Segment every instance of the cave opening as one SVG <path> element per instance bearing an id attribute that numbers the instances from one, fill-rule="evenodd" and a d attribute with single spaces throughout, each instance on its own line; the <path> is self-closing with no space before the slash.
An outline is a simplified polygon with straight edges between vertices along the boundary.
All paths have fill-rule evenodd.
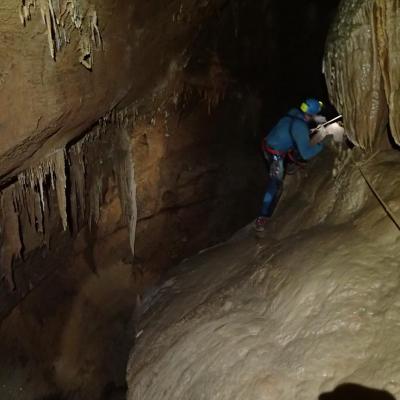
<path id="1" fill-rule="evenodd" d="M 308 0 L 291 4 L 280 1 L 221 0 L 197 1 L 112 1 L 21 1 L 19 26 L 10 10 L 0 13 L 0 33 L 4 39 L 0 51 L 11 60 L 0 75 L 0 99 L 6 111 L 0 125 L 8 134 L 0 139 L 1 234 L 0 335 L 0 398 L 15 400 L 100 400 L 141 399 L 140 389 L 129 387 L 132 374 L 142 380 L 147 399 L 164 398 L 141 374 L 147 367 L 146 357 L 139 358 L 147 345 L 151 361 L 155 348 L 174 347 L 188 332 L 170 340 L 187 320 L 194 319 L 190 299 L 181 300 L 190 312 L 178 307 L 176 320 L 161 316 L 173 299 L 163 297 L 170 289 L 177 299 L 189 292 L 202 305 L 208 303 L 207 291 L 217 287 L 219 308 L 228 313 L 235 306 L 218 282 L 225 273 L 237 289 L 246 272 L 235 265 L 247 257 L 251 260 L 251 286 L 264 282 L 267 288 L 253 291 L 265 297 L 287 282 L 278 266 L 271 264 L 271 283 L 266 283 L 259 256 L 269 262 L 276 253 L 283 259 L 292 252 L 306 266 L 310 257 L 299 228 L 308 225 L 315 244 L 333 242 L 328 250 L 339 258 L 348 251 L 349 234 L 340 242 L 335 226 L 353 227 L 365 223 L 347 215 L 362 216 L 362 206 L 375 211 L 376 198 L 369 198 L 362 176 L 372 177 L 373 189 L 378 178 L 361 157 L 350 169 L 351 149 L 365 148 L 380 141 L 364 137 L 354 121 L 368 119 L 356 114 L 349 103 L 363 100 L 363 93 L 351 93 L 343 101 L 342 86 L 326 83 L 322 68 L 329 64 L 332 75 L 334 61 L 327 56 L 323 67 L 327 36 L 339 6 L 340 0 Z M 327 119 L 337 116 L 337 108 L 347 112 L 345 144 L 331 141 L 328 154 L 290 178 L 282 200 L 283 208 L 267 232 L 268 249 L 246 236 L 243 242 L 228 242 L 229 257 L 219 247 L 233 236 L 240 239 L 249 231 L 243 230 L 259 213 L 267 176 L 259 141 L 287 111 L 311 97 L 324 101 Z M 245 364 L 263 375 L 248 399 L 286 398 L 276 388 L 284 383 L 280 374 L 259 372 L 260 364 Z M 180 371 L 181 360 L 171 354 L 157 366 L 160 377 L 169 364 L 176 367 L 179 383 L 197 376 L 196 366 Z M 152 334 L 144 315 L 158 300 L 159 334 L 165 333 L 166 345 Z M 361 305 L 346 323 L 354 336 L 358 319 L 367 314 Z M 236 311 L 245 326 L 251 295 L 247 294 Z M 182 287 L 177 289 L 169 268 L 177 265 L 178 277 L 193 274 L 195 281 L 182 277 Z M 381 116 L 376 94 L 367 91 L 374 115 Z M 221 335 L 229 343 L 231 336 L 222 323 L 210 336 Z M 192 398 L 182 389 L 171 395 L 167 384 L 165 398 Z M 371 212 L 372 225 L 382 230 L 382 215 Z M 195 268 L 211 254 L 211 262 L 203 274 Z M 301 291 L 292 286 L 285 289 L 285 298 L 293 298 Z M 135 365 L 134 344 L 146 335 Z M 336 329 L 332 321 L 319 321 L 328 334 Z M 291 341 L 283 332 L 275 332 L 282 347 Z M 269 332 L 255 324 L 248 335 Z M 197 337 L 203 340 L 203 326 L 194 326 Z M 232 330 L 240 337 L 247 328 L 236 327 Z M 317 223 L 330 221 L 329 229 L 322 230 Z M 238 343 L 240 357 L 250 351 Z M 346 204 L 347 209 L 331 200 L 338 197 Z M 307 292 L 298 303 L 311 302 Z M 373 120 L 365 130 L 373 136 Z M 396 212 L 392 199 L 384 204 Z M 282 239 L 293 238 L 295 249 Z M 335 373 L 320 366 L 326 377 Z M 277 309 L 285 310 L 277 295 Z M 339 289 L 325 286 L 326 294 Z M 310 327 L 310 337 L 320 328 Z M 307 335 L 301 339 L 308 350 Z M 229 368 L 230 359 L 219 368 Z M 167 328 L 167 319 L 176 325 Z M 274 330 L 274 318 L 268 321 Z"/>

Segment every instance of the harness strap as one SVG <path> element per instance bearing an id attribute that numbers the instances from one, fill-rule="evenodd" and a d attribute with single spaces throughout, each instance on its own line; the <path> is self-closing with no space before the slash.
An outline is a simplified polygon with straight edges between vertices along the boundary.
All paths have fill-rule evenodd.
<path id="1" fill-rule="evenodd" d="M 286 157 L 287 156 L 287 152 L 276 150 L 266 145 L 264 138 L 262 141 L 262 149 L 266 152 L 273 155 L 277 155 L 279 156 Z"/>
<path id="2" fill-rule="evenodd" d="M 288 157 L 291 161 L 292 162 L 301 168 L 303 168 L 305 167 L 305 163 L 300 161 L 297 159 L 296 158 L 293 153 L 295 152 L 291 151 L 293 150 L 289 151 L 287 155 Z"/>
<path id="3" fill-rule="evenodd" d="M 263 138 L 262 143 L 262 149 L 266 152 L 273 155 L 277 155 L 282 157 L 284 158 L 288 157 L 292 162 L 299 166 L 303 167 L 304 165 L 296 159 L 293 153 L 295 149 L 290 149 L 287 152 L 274 149 L 268 146 L 265 142 L 265 138 Z M 304 123 L 306 122 L 302 119 L 288 114 L 288 115 L 285 116 L 290 118 L 289 131 L 289 133 L 291 137 L 293 142 L 295 142 L 292 131 L 293 126 L 294 122 L 296 119 Z"/>

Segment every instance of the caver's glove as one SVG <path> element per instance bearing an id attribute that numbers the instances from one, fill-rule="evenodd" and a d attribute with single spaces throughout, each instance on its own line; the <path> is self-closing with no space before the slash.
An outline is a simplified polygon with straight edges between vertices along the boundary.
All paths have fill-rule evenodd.
<path id="1" fill-rule="evenodd" d="M 325 126 L 320 126 L 318 127 L 317 128 L 317 133 L 323 138 L 325 138 L 328 134 L 329 136 L 329 133 Z"/>
<path id="2" fill-rule="evenodd" d="M 334 141 L 337 142 L 343 142 L 345 135 L 345 131 L 343 127 L 340 123 L 336 122 L 326 126 L 327 135 L 328 135 L 332 136 Z"/>
<path id="3" fill-rule="evenodd" d="M 325 127 L 319 126 L 321 127 L 317 127 L 313 132 L 313 135 L 311 141 L 311 142 L 314 146 L 315 144 L 323 142 L 327 136 L 329 136 L 327 131 Z"/>
<path id="4" fill-rule="evenodd" d="M 328 129 L 324 127 L 320 127 L 318 130 L 320 135 L 320 143 L 324 145 L 326 145 L 333 141 L 333 136 L 329 130 L 330 129 Z"/>

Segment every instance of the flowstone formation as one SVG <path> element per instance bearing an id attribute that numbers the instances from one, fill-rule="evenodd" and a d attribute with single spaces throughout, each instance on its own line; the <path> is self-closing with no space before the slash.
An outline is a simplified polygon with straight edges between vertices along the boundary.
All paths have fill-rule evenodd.
<path id="1" fill-rule="evenodd" d="M 169 73 L 170 64 L 175 64 L 175 70 L 182 70 L 190 58 L 190 48 L 204 21 L 217 14 L 223 0 L 198 3 L 193 0 L 173 0 L 166 8 L 160 0 L 145 2 L 121 0 L 5 0 L 0 11 L 0 71 L 0 106 L 2 113 L 0 120 L 0 185 L 4 186 L 21 172 L 66 145 L 89 129 L 101 118 L 115 108 L 121 109 L 162 89 L 161 82 Z M 157 30 L 164 23 L 163 35 L 157 34 Z"/>
<path id="2" fill-rule="evenodd" d="M 334 160 L 327 162 L 328 154 L 314 162 L 305 184 L 290 178 L 290 191 L 269 226 L 264 239 L 258 241 L 245 229 L 224 245 L 209 250 L 179 266 L 160 299 L 150 310 L 141 323 L 140 336 L 131 354 L 127 377 L 129 387 L 128 400 L 208 399 L 231 400 L 303 400 L 318 399 L 322 393 L 330 392 L 343 383 L 359 384 L 377 389 L 384 389 L 396 396 L 400 396 L 399 351 L 399 332 L 400 280 L 398 254 L 399 238 L 398 229 L 368 186 L 359 170 L 360 165 L 376 190 L 395 213 L 399 212 L 399 176 L 394 172 L 400 165 L 400 155 L 394 152 L 384 152 L 371 159 L 352 158 L 345 170 L 334 178 L 330 174 Z"/>
<path id="3" fill-rule="evenodd" d="M 333 24 L 327 42 L 324 63 L 324 71 L 331 99 L 338 111 L 344 115 L 345 128 L 351 140 L 364 149 L 380 148 L 385 142 L 389 130 L 396 143 L 400 145 L 400 121 L 398 107 L 400 100 L 400 95 L 397 89 L 400 83 L 399 67 L 400 63 L 400 33 L 398 29 L 400 21 L 400 8 L 396 0 L 343 0 L 340 6 L 336 20 Z"/>
<path id="4" fill-rule="evenodd" d="M 71 34 L 75 29 L 79 34 L 80 38 L 79 43 L 80 56 L 79 60 L 87 69 L 92 69 L 93 61 L 93 57 L 92 46 L 98 47 L 102 45 L 102 40 L 98 24 L 98 18 L 95 8 L 86 1 L 74 0 L 48 0 L 22 0 L 19 12 L 21 23 L 25 26 L 32 17 L 32 13 L 37 7 L 40 11 L 42 20 L 47 30 L 49 49 L 51 57 L 55 60 L 57 52 L 64 46 L 68 45 L 71 41 Z"/>
<path id="5" fill-rule="evenodd" d="M 121 202 L 124 220 L 129 225 L 131 240 L 131 248 L 133 253 L 137 219 L 136 198 L 136 189 L 131 144 L 127 131 L 130 119 L 121 120 L 119 116 L 125 114 L 126 110 L 119 113 L 112 112 L 104 118 L 89 132 L 81 139 L 67 148 L 58 150 L 48 156 L 36 165 L 19 174 L 17 181 L 1 192 L 0 229 L 2 236 L 2 246 L 0 254 L 0 278 L 6 278 L 9 288 L 15 289 L 12 266 L 14 261 L 22 255 L 22 250 L 28 252 L 37 246 L 50 246 L 50 236 L 56 229 L 58 223 L 50 219 L 50 215 L 58 214 L 64 230 L 69 228 L 75 235 L 86 223 L 90 227 L 98 223 L 105 184 L 110 177 L 114 176 L 119 184 L 119 195 Z"/>

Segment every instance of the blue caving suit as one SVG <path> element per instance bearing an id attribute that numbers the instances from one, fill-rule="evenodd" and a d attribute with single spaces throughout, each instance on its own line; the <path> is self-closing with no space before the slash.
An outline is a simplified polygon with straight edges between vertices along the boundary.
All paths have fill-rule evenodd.
<path id="1" fill-rule="evenodd" d="M 298 153 L 302 159 L 308 160 L 314 157 L 323 149 L 323 145 L 319 143 L 315 145 L 310 145 L 310 129 L 307 122 L 304 119 L 304 113 L 298 109 L 295 108 L 290 110 L 288 114 L 282 118 L 278 122 L 264 139 L 264 154 L 269 164 L 269 178 L 266 191 L 264 197 L 261 215 L 267 217 L 271 216 L 278 201 L 282 190 L 283 181 L 285 173 L 285 159 L 289 151 L 294 151 Z"/>

